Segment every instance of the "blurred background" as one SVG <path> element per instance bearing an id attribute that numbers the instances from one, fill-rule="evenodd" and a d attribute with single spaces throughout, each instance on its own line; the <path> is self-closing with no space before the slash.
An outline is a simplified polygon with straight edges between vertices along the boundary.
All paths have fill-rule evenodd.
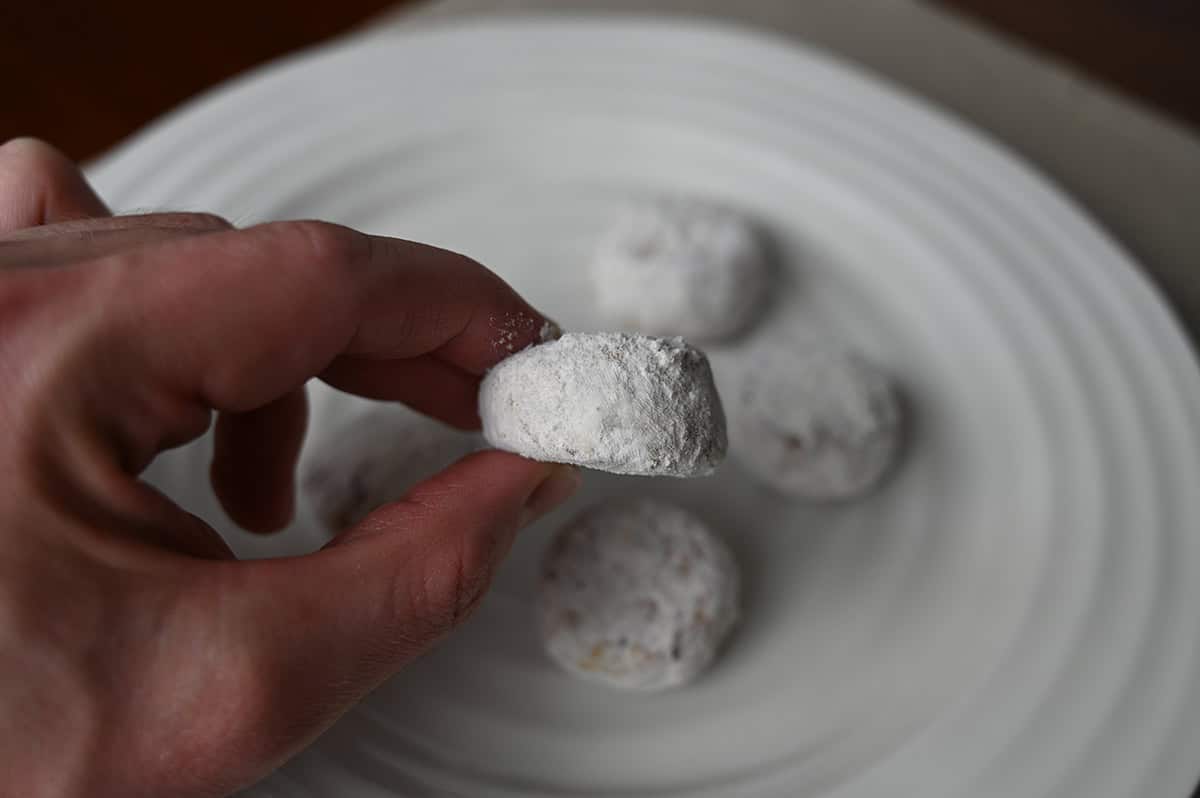
<path id="1" fill-rule="evenodd" d="M 329 2 L 211 0 L 203 3 L 176 4 L 138 0 L 107 0 L 101 3 L 81 3 L 76 0 L 8 0 L 0 6 L 0 71 L 5 76 L 0 121 L 0 140 L 16 135 L 35 135 L 50 140 L 78 160 L 94 156 L 185 99 L 229 77 L 282 54 L 365 25 L 395 9 L 424 4 L 383 0 L 340 0 Z M 1200 2 L 1196 0 L 939 0 L 933 3 L 1056 59 L 1200 131 Z M 793 0 L 799 4 L 820 0 Z"/>

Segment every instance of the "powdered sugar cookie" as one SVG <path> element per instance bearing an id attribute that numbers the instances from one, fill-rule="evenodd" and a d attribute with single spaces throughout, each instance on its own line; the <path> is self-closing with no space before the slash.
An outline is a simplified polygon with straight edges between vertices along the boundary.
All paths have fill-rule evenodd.
<path id="1" fill-rule="evenodd" d="M 694 476 L 710 473 L 726 455 L 725 417 L 706 356 L 679 338 L 661 339 L 618 333 L 567 333 L 557 340 L 530 347 L 500 362 L 482 381 L 478 405 L 485 439 L 495 447 L 539 460 L 568 463 L 623 474 Z"/>
<path id="2" fill-rule="evenodd" d="M 771 277 L 766 250 L 760 233 L 746 216 L 716 203 L 690 199 L 668 199 L 633 203 L 599 242 L 593 254 L 590 271 L 598 309 L 607 323 L 616 327 L 651 335 L 679 335 L 700 340 L 716 340 L 728 337 L 746 327 L 763 305 Z"/>
<path id="3" fill-rule="evenodd" d="M 805 342 L 794 346 L 761 346 L 750 355 L 730 411 L 733 449 L 739 461 L 766 483 L 787 494 L 814 500 L 848 499 L 863 494 L 873 488 L 897 457 L 902 437 L 902 408 L 892 382 L 866 359 L 837 347 Z"/>
<path id="4" fill-rule="evenodd" d="M 726 545 L 703 522 L 681 508 L 658 501 L 644 499 L 596 505 L 564 527 L 545 554 L 537 609 L 544 646 L 554 661 L 574 675 L 621 689 L 658 690 L 689 683 L 710 664 L 738 617 L 739 577 L 736 564 Z"/>

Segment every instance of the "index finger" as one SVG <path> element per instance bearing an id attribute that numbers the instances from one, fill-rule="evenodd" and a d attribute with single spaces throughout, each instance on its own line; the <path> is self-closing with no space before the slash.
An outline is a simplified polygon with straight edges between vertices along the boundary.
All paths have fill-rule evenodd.
<path id="1" fill-rule="evenodd" d="M 195 398 L 209 408 L 240 413 L 266 405 L 326 371 L 349 371 L 372 384 L 374 394 L 402 400 L 413 390 L 414 369 L 426 383 L 445 375 L 443 405 L 449 413 L 474 404 L 478 378 L 502 357 L 537 340 L 548 321 L 494 274 L 466 256 L 413 242 L 359 233 L 341 226 L 310 221 L 273 223 L 246 229 L 164 242 L 107 259 L 115 277 L 108 317 L 110 325 L 126 327 L 118 339 L 137 354 L 127 379 L 146 380 L 178 397 Z"/>

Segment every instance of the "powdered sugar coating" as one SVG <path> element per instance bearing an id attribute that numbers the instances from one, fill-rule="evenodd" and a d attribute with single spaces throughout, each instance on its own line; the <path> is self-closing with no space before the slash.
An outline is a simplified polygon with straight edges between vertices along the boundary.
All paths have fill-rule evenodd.
<path id="1" fill-rule="evenodd" d="M 485 439 L 495 447 L 539 460 L 568 463 L 623 474 L 695 476 L 711 473 L 724 457 L 727 445 L 724 414 L 706 357 L 680 338 L 662 339 L 619 333 L 567 333 L 557 340 L 530 347 L 500 362 L 482 381 L 478 405 Z"/>
<path id="2" fill-rule="evenodd" d="M 600 505 L 588 510 L 564 527 L 545 554 L 537 610 L 545 649 L 556 662 L 572 674 L 617 688 L 640 690 L 659 690 L 688 683 L 708 666 L 734 625 L 739 613 L 739 573 L 728 547 L 699 519 L 677 506 L 642 498 Z"/>
<path id="3" fill-rule="evenodd" d="M 762 347 L 750 357 L 731 412 L 731 434 L 735 456 L 764 482 L 787 494 L 814 500 L 840 500 L 862 495 L 875 486 L 897 457 L 902 437 L 902 409 L 892 381 L 864 358 L 836 347 L 811 342 L 789 347 Z"/>
<path id="4" fill-rule="evenodd" d="M 718 340 L 742 330 L 757 314 L 767 293 L 771 271 L 761 235 L 746 216 L 716 203 L 692 199 L 663 199 L 632 204 L 597 245 L 590 267 L 598 312 L 614 327 L 652 335 L 679 335 L 700 340 Z"/>
<path id="5" fill-rule="evenodd" d="M 305 457 L 300 468 L 300 488 L 323 526 L 330 532 L 336 532 L 356 523 L 376 508 L 401 498 L 416 483 L 436 473 L 476 448 L 478 437 L 449 427 L 400 405 L 380 404 L 353 417 L 325 435 Z"/>

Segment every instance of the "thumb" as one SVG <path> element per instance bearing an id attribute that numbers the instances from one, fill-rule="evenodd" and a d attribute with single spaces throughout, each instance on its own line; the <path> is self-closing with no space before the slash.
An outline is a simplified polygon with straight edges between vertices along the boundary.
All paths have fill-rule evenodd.
<path id="1" fill-rule="evenodd" d="M 401 501 L 380 508 L 333 540 L 322 555 L 330 562 L 342 555 L 357 571 L 363 558 L 382 558 L 374 574 L 388 584 L 394 619 L 409 635 L 423 631 L 425 637 L 435 638 L 465 619 L 484 595 L 496 566 L 508 552 L 516 532 L 568 498 L 581 482 L 576 467 L 536 462 L 498 451 L 485 451 L 470 456 L 411 490 Z M 389 575 L 387 566 L 397 569 Z"/>
<path id="2" fill-rule="evenodd" d="M 508 551 L 516 531 L 566 499 L 581 481 L 574 467 L 539 463 L 494 450 L 471 455 L 413 489 L 404 499 L 376 511 L 315 554 L 294 558 L 210 564 L 226 573 L 221 585 L 221 625 L 227 649 L 239 656 L 251 684 L 239 686 L 239 693 L 255 696 L 241 714 L 258 746 L 266 743 L 276 757 L 289 755 L 331 723 L 338 715 L 466 617 L 485 592 L 495 568 Z"/>

